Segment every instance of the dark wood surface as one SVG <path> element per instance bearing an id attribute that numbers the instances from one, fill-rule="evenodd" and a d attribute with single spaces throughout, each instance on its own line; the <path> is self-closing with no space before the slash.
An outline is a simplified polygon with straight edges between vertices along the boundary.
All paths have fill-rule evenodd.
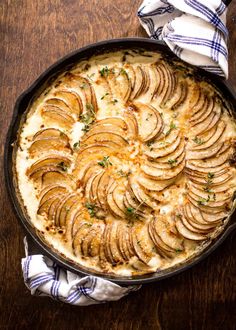
<path id="1" fill-rule="evenodd" d="M 1 178 L 0 255 L 0 329 L 174 329 L 236 329 L 236 232 L 231 235 L 214 254 L 193 268 L 179 275 L 161 282 L 143 286 L 141 290 L 128 296 L 117 302 L 81 308 L 65 305 L 46 298 L 32 297 L 24 285 L 21 272 L 20 261 L 24 253 L 22 240 L 24 235 L 11 209 L 4 186 L 4 178 L 2 174 Z M 5 136 L 12 115 L 13 107 L 16 97 L 32 83 L 41 72 L 63 55 L 82 46 L 99 40 L 131 36 L 146 36 L 139 24 L 136 13 L 140 0 L 14 0 L 1 0 L 0 5 L 0 111 L 1 158 L 3 157 Z M 236 0 L 232 1 L 228 13 L 228 26 L 230 33 L 230 63 L 230 81 L 236 90 Z"/>

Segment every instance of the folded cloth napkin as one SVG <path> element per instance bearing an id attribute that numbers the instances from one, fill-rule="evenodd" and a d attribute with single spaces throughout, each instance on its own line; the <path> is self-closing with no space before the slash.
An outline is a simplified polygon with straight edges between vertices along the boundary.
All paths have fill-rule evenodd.
<path id="1" fill-rule="evenodd" d="M 226 19 L 226 5 L 220 0 L 145 0 L 140 7 L 138 11 L 138 16 L 142 26 L 144 27 L 150 37 L 154 39 L 163 40 L 175 54 L 183 60 L 191 64 L 196 65 L 206 70 L 228 78 L 228 52 L 226 42 L 228 36 L 228 32 L 225 25 Z"/>
<path id="2" fill-rule="evenodd" d="M 47 257 L 40 254 L 28 255 L 28 243 L 26 237 L 24 241 L 26 257 L 22 259 L 22 269 L 25 283 L 27 287 L 31 292 L 32 295 L 45 296 L 49 296 L 53 299 L 74 305 L 80 306 L 84 306 L 118 300 L 127 295 L 129 292 L 138 290 L 141 286 L 133 286 L 123 287 L 98 277 L 90 276 L 81 277 L 60 267 L 54 262 Z"/>

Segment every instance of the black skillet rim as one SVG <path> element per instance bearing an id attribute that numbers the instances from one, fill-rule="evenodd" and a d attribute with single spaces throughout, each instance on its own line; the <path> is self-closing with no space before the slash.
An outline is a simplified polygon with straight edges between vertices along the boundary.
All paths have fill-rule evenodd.
<path id="1" fill-rule="evenodd" d="M 63 70 L 67 69 L 83 58 L 87 58 L 94 54 L 112 50 L 134 48 L 159 51 L 171 58 L 177 58 L 163 42 L 138 37 L 136 38 L 125 38 L 106 40 L 91 44 L 75 51 L 63 57 L 57 61 L 42 73 L 33 84 L 20 95 L 16 101 L 12 118 L 8 131 L 5 144 L 4 159 L 5 182 L 10 201 L 15 214 L 25 230 L 31 237 L 40 251 L 65 268 L 82 276 L 92 275 L 104 278 L 118 284 L 125 285 L 131 285 L 148 283 L 161 280 L 177 274 L 193 266 L 205 258 L 217 248 L 236 227 L 236 221 L 233 220 L 232 215 L 222 232 L 203 252 L 188 261 L 166 270 L 144 275 L 132 277 L 118 277 L 111 275 L 91 271 L 68 260 L 44 243 L 38 236 L 34 229 L 26 219 L 21 208 L 14 185 L 13 176 L 13 164 L 12 157 L 13 151 L 12 144 L 17 138 L 17 133 L 21 117 L 34 97 L 43 85 Z M 230 85 L 221 78 L 198 68 L 194 68 L 197 74 L 206 79 L 211 81 L 216 87 L 222 91 L 225 97 L 228 97 L 236 111 L 236 95 Z"/>

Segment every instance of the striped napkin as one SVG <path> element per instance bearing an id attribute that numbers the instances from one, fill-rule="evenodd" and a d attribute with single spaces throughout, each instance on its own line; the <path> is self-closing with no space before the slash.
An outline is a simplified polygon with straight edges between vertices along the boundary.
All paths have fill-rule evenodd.
<path id="1" fill-rule="evenodd" d="M 120 299 L 132 291 L 138 290 L 141 286 L 133 286 L 123 287 L 98 277 L 90 276 L 81 277 L 60 267 L 54 262 L 47 257 L 39 254 L 28 255 L 29 246 L 26 238 L 25 237 L 24 242 L 26 257 L 22 259 L 22 270 L 25 284 L 30 291 L 32 295 L 43 296 L 48 296 L 56 300 L 73 305 L 81 306 L 85 306 L 119 300 Z"/>
<path id="2" fill-rule="evenodd" d="M 220 0 L 145 0 L 140 7 L 138 11 L 138 16 L 141 24 L 151 38 L 165 41 L 165 42 L 174 53 L 183 60 L 206 70 L 224 77 L 228 79 L 228 52 L 226 43 L 228 35 L 227 29 L 225 25 L 226 21 L 226 5 Z"/>

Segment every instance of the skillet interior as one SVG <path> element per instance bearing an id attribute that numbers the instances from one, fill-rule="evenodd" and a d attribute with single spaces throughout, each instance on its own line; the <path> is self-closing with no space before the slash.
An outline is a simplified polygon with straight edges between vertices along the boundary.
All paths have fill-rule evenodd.
<path id="1" fill-rule="evenodd" d="M 18 137 L 19 128 L 25 117 L 24 113 L 33 101 L 48 84 L 61 72 L 69 69 L 77 62 L 82 59 L 87 58 L 94 54 L 126 48 L 143 48 L 147 50 L 157 50 L 174 59 L 175 57 L 164 44 L 147 39 L 136 38 L 134 39 L 121 39 L 102 42 L 83 48 L 63 58 L 56 63 L 42 74 L 30 88 L 20 96 L 16 103 L 14 112 L 7 138 L 5 149 L 5 172 L 7 188 L 15 211 L 17 216 L 28 232 L 43 252 L 44 253 L 66 268 L 82 275 L 98 275 L 111 280 L 117 283 L 124 284 L 137 284 L 159 280 L 171 276 L 184 270 L 194 265 L 212 252 L 226 237 L 236 226 L 232 216 L 228 222 L 221 234 L 215 239 L 211 243 L 202 253 L 187 261 L 178 265 L 156 273 L 133 277 L 133 278 L 110 276 L 92 272 L 69 261 L 58 253 L 47 246 L 40 236 L 40 234 L 32 227 L 24 208 L 18 196 L 16 183 L 14 180 L 13 165 L 15 149 L 10 146 Z M 232 103 L 234 110 L 236 107 L 236 98 L 228 85 L 221 79 L 199 69 L 195 69 L 196 74 L 210 81 L 214 81 L 215 85 L 223 94 L 228 101 Z"/>

